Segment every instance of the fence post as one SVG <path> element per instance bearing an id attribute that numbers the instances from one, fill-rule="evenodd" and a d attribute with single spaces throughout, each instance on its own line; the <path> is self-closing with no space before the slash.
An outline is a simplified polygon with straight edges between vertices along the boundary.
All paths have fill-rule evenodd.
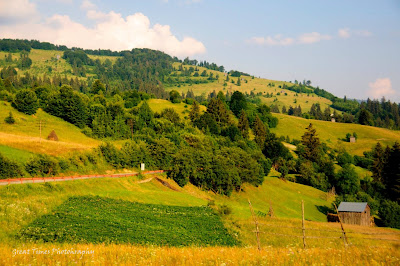
<path id="1" fill-rule="evenodd" d="M 259 252 L 261 249 L 259 235 L 259 231 L 258 222 L 253 209 L 252 205 L 250 201 L 250 199 L 248 199 L 249 205 L 251 212 L 251 213 L 253 217 L 256 229 L 255 234 L 256 232 L 256 236 L 258 248 Z"/>
<path id="2" fill-rule="evenodd" d="M 338 210 L 336 205 L 334 202 L 334 205 L 336 210 L 337 216 L 338 214 L 338 219 L 340 223 L 342 232 L 342 236 L 345 248 L 346 246 L 347 248 L 348 243 L 346 233 L 343 226 L 340 216 L 338 212 Z"/>
<path id="3" fill-rule="evenodd" d="M 306 248 L 305 233 L 305 224 L 304 209 L 304 202 L 302 199 L 302 224 L 303 240 L 303 246 L 304 250 Z"/>

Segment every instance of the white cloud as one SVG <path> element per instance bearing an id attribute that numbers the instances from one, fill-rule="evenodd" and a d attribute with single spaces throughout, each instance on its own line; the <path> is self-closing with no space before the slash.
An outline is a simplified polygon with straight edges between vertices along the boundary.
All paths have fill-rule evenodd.
<path id="1" fill-rule="evenodd" d="M 4 0 L 0 0 L 0 24 L 9 24 L 19 22 L 33 21 L 39 18 L 39 14 L 34 3 L 32 3 L 28 0 L 14 0 L 10 1 Z"/>
<path id="2" fill-rule="evenodd" d="M 298 42 L 304 44 L 310 44 L 322 41 L 323 40 L 329 40 L 333 38 L 329 35 L 323 35 L 317 32 L 313 32 L 311 33 L 307 33 L 303 34 L 298 38 Z"/>
<path id="3" fill-rule="evenodd" d="M 372 34 L 370 31 L 366 30 L 357 30 L 359 31 L 355 31 L 355 34 L 359 36 L 365 37 L 369 37 L 373 35 Z"/>
<path id="4" fill-rule="evenodd" d="M 370 82 L 369 85 L 370 90 L 368 92 L 368 96 L 374 99 L 378 99 L 384 96 L 387 97 L 396 95 L 397 93 L 392 87 L 390 78 L 379 78 L 374 81 L 375 82 Z"/>
<path id="5" fill-rule="evenodd" d="M 88 10 L 95 9 L 96 7 L 97 6 L 90 1 L 88 0 L 83 0 L 81 6 L 80 5 L 81 9 Z"/>
<path id="6" fill-rule="evenodd" d="M 84 25 L 74 21 L 69 16 L 56 14 L 42 22 L 31 23 L 14 23 L 11 25 L 0 25 L 0 38 L 13 38 L 36 39 L 53 43 L 90 49 L 129 50 L 133 48 L 149 48 L 163 51 L 174 56 L 192 56 L 196 54 L 204 53 L 206 49 L 203 43 L 191 37 L 185 37 L 180 40 L 172 33 L 169 25 L 164 25 L 156 24 L 152 26 L 148 17 L 141 13 L 137 13 L 124 17 L 121 14 L 113 12 L 105 13 L 91 9 L 87 11 L 87 17 L 94 21 L 94 26 L 89 28 Z"/>
<path id="7" fill-rule="evenodd" d="M 280 33 L 274 36 L 260 37 L 254 37 L 248 40 L 247 42 L 252 43 L 259 44 L 257 45 L 279 46 L 287 46 L 295 44 L 310 44 L 322 41 L 323 40 L 330 40 L 332 37 L 329 35 L 323 35 L 317 32 L 314 32 L 310 33 L 306 33 L 301 35 L 296 38 L 287 37 L 283 37 Z"/>
<path id="8" fill-rule="evenodd" d="M 282 35 L 279 34 L 272 37 L 271 36 L 263 37 L 253 37 L 253 38 L 249 40 L 249 42 L 254 43 L 261 45 L 280 46 L 285 46 L 293 44 L 294 40 L 293 38 L 283 38 Z"/>
<path id="9" fill-rule="evenodd" d="M 342 28 L 344 29 L 339 29 L 338 31 L 338 35 L 340 38 L 344 38 L 345 39 L 350 37 L 351 36 L 350 29 L 348 28 Z"/>

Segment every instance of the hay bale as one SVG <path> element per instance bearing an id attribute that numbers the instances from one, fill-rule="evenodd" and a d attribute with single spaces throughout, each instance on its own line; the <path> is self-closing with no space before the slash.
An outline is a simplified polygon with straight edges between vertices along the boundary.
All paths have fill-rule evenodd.
<path id="1" fill-rule="evenodd" d="M 48 140 L 57 141 L 59 140 L 57 135 L 56 134 L 54 130 L 52 130 L 50 134 L 49 134 L 47 138 Z"/>

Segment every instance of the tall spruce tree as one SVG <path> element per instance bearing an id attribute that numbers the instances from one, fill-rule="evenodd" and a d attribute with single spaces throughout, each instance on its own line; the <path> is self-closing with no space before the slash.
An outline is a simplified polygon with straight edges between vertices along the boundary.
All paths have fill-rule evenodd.
<path id="1" fill-rule="evenodd" d="M 321 154 L 321 144 L 315 129 L 312 124 L 311 122 L 308 127 L 307 126 L 306 131 L 302 137 L 302 141 L 301 141 L 304 148 L 302 152 L 302 155 L 304 158 L 313 162 L 318 162 Z"/>
<path id="2" fill-rule="evenodd" d="M 261 119 L 260 119 L 258 115 L 257 114 L 254 123 L 253 130 L 255 137 L 255 141 L 260 148 L 263 149 L 265 142 L 267 134 L 267 131 L 265 126 Z"/>
<path id="3" fill-rule="evenodd" d="M 400 145 L 397 141 L 389 151 L 382 173 L 383 182 L 386 188 L 387 197 L 394 201 L 400 202 Z"/>
<path id="4" fill-rule="evenodd" d="M 248 139 L 249 137 L 249 123 L 248 118 L 244 110 L 242 110 L 239 118 L 238 127 L 240 131 L 243 138 Z"/>
<path id="5" fill-rule="evenodd" d="M 240 115 L 242 110 L 247 108 L 247 102 L 245 97 L 242 92 L 236 91 L 232 94 L 230 102 L 230 108 L 231 110 L 235 115 L 237 118 Z"/>
<path id="6" fill-rule="evenodd" d="M 192 122 L 198 121 L 197 120 L 199 119 L 200 115 L 200 108 L 198 103 L 196 102 L 198 101 L 194 101 L 192 105 L 191 112 L 190 110 L 189 117 Z"/>
<path id="7" fill-rule="evenodd" d="M 213 119 L 217 122 L 218 126 L 222 127 L 227 125 L 230 123 L 230 119 L 228 110 L 226 108 L 224 103 L 218 98 L 217 99 L 213 98 L 209 103 L 207 109 L 207 113 L 210 114 Z"/>
<path id="8" fill-rule="evenodd" d="M 385 153 L 381 144 L 378 142 L 374 148 L 373 153 L 373 164 L 371 169 L 373 174 L 373 180 L 376 182 L 382 182 L 382 173 L 385 162 Z"/>

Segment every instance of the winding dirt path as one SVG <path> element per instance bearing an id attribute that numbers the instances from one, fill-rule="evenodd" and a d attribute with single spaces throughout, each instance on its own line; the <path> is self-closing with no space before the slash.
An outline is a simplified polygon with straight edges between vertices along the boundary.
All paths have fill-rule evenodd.
<path id="1" fill-rule="evenodd" d="M 137 171 L 132 173 L 109 174 L 101 175 L 84 175 L 76 176 L 54 177 L 45 177 L 21 178 L 0 179 L 0 185 L 22 184 L 31 183 L 44 183 L 49 182 L 68 181 L 79 180 L 83 179 L 104 178 L 116 178 L 134 176 L 140 175 Z M 145 175 L 167 172 L 164 170 L 156 170 L 154 171 L 145 171 L 141 173 Z M 149 182 L 153 179 L 149 178 L 144 180 L 139 181 L 138 183 L 144 183 Z"/>

